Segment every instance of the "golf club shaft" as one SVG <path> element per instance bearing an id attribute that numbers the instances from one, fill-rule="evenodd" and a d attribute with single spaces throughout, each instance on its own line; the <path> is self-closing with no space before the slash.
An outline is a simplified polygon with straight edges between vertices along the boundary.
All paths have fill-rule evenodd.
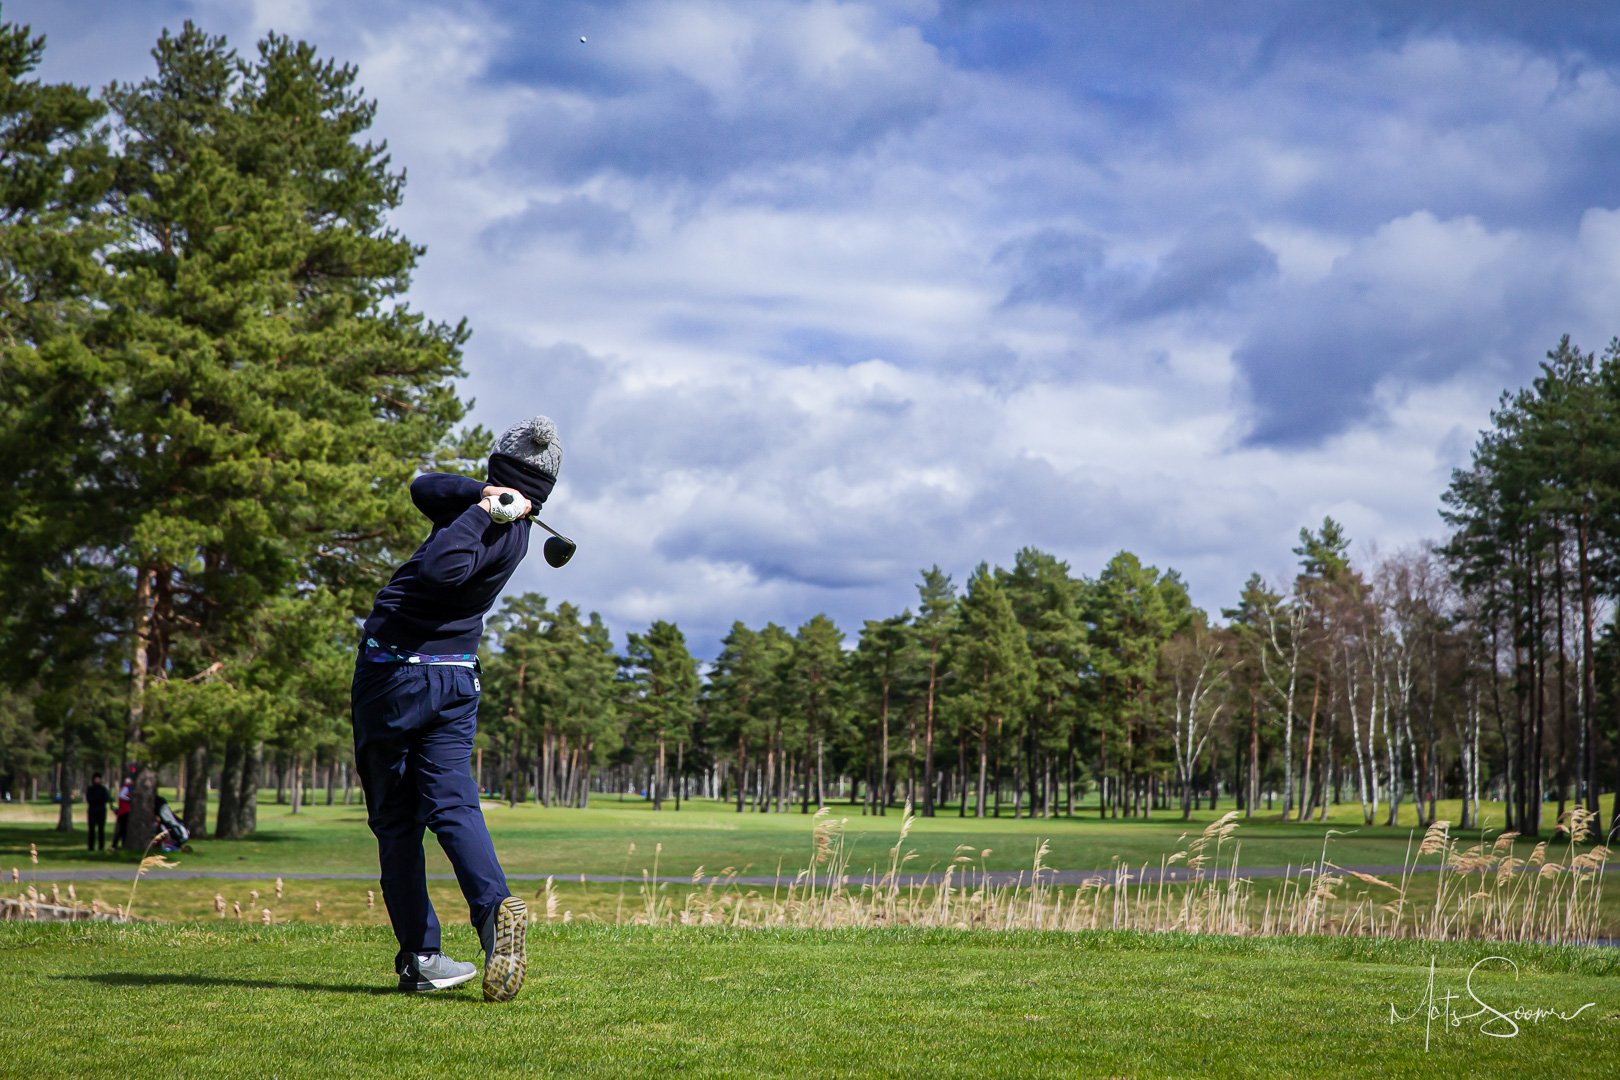
<path id="1" fill-rule="evenodd" d="M 536 516 L 531 515 L 528 519 L 552 535 L 571 543 L 573 542 L 568 538 L 559 533 L 554 529 L 547 525 Z"/>

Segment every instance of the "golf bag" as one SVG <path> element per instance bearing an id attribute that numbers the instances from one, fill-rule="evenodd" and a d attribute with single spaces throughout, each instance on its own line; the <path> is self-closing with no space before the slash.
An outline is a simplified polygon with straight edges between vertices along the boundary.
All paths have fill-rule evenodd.
<path id="1" fill-rule="evenodd" d="M 167 834 L 163 844 L 165 850 L 177 850 L 189 841 L 189 831 L 173 812 L 166 800 L 159 796 L 156 802 L 156 815 L 160 829 Z"/>

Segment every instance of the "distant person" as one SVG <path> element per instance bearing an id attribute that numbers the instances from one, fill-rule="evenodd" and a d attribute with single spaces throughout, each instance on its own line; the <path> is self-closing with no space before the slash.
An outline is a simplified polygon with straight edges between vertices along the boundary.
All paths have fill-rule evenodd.
<path id="1" fill-rule="evenodd" d="M 128 845 L 128 830 L 132 804 L 132 777 L 126 777 L 122 782 L 118 792 L 115 813 L 115 826 L 112 847 L 115 851 Z"/>
<path id="2" fill-rule="evenodd" d="M 485 954 L 484 1000 L 510 1001 L 525 979 L 527 910 L 522 900 L 512 895 L 487 830 L 470 766 L 481 685 L 478 652 L 484 617 L 529 549 L 530 515 L 542 505 L 555 484 L 563 452 L 552 420 L 538 415 L 502 433 L 487 462 L 488 481 L 446 474 L 419 475 L 409 486 L 414 505 L 433 523 L 429 536 L 377 595 L 362 634 L 352 689 L 352 718 L 356 750 L 370 826 L 378 842 L 381 887 L 399 947 L 395 965 L 401 991 L 431 991 L 460 985 L 475 977 L 476 967 L 442 954 L 440 926 L 425 884 L 423 830 L 431 829 L 453 865 Z"/>
<path id="3" fill-rule="evenodd" d="M 102 774 L 94 773 L 84 794 L 87 810 L 87 819 L 89 832 L 88 847 L 89 851 L 106 850 L 106 821 L 107 807 L 111 799 L 111 794 L 102 781 Z"/>

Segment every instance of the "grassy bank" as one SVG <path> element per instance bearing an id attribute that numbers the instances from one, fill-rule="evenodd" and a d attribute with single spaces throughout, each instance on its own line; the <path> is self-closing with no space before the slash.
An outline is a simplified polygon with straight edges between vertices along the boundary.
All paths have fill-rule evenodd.
<path id="1" fill-rule="evenodd" d="M 1608 1076 L 1620 1050 L 1620 956 L 1609 950 L 1305 939 L 1261 940 L 1105 933 L 1074 935 L 921 931 L 748 932 L 579 926 L 536 928 L 531 937 L 531 980 L 513 1006 L 485 1006 L 473 990 L 410 999 L 387 991 L 393 942 L 384 928 L 56 925 L 0 923 L 0 959 L 8 973 L 9 1022 L 0 1027 L 0 1059 L 8 1075 L 67 1075 L 100 1072 L 109 1060 L 138 1061 L 172 1076 L 489 1075 L 866 1075 L 926 1071 L 933 1075 L 1328 1076 L 1358 1075 Z M 1474 972 L 1473 991 L 1497 1008 L 1586 1009 L 1570 1020 L 1521 1021 L 1515 1038 L 1494 1038 L 1479 1029 L 1489 1015 L 1431 1027 L 1427 1051 L 1422 1017 L 1391 1023 L 1392 1003 L 1405 1015 L 1422 1008 L 1431 955 L 1436 958 L 1435 995 L 1464 994 L 1471 965 L 1494 953 L 1517 961 L 1518 975 L 1497 961 Z M 446 949 L 471 955 L 471 931 L 447 929 Z"/>

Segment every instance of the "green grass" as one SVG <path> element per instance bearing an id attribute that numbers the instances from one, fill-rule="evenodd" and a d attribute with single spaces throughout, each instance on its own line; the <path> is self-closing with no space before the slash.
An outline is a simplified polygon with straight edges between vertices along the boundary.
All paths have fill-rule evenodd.
<path id="1" fill-rule="evenodd" d="M 485 815 L 508 872 L 568 875 L 635 873 L 652 865 L 654 845 L 662 844 L 659 873 L 686 877 L 701 865 L 712 874 L 728 866 L 758 874 L 797 870 L 810 851 L 810 820 L 802 814 L 739 814 L 722 803 L 690 801 L 679 811 L 653 812 L 647 802 L 598 797 L 589 811 L 485 802 Z M 943 869 L 961 843 L 992 851 L 984 861 L 990 869 L 1026 869 L 1040 840 L 1052 842 L 1046 865 L 1059 869 L 1107 868 L 1115 856 L 1132 865 L 1153 864 L 1181 847 L 1180 836 L 1201 828 L 1230 807 L 1196 811 L 1190 824 L 1169 813 L 1146 820 L 959 818 L 953 814 L 917 821 L 907 843 L 917 853 L 910 870 Z M 239 842 L 199 842 L 185 859 L 186 869 L 278 872 L 296 869 L 369 874 L 375 870 L 375 850 L 360 807 L 316 803 L 295 817 L 288 807 L 262 801 L 257 835 Z M 1399 864 L 1405 857 L 1415 824 L 1410 806 L 1401 808 L 1407 825 L 1363 827 L 1354 806 L 1335 808 L 1327 824 L 1282 823 L 1276 814 L 1258 813 L 1238 830 L 1243 867 L 1299 865 L 1317 860 L 1327 839 L 1331 858 L 1342 864 Z M 0 807 L 0 874 L 21 862 L 33 842 L 49 866 L 91 868 L 118 857 L 85 853 L 82 820 L 74 833 L 55 833 L 55 808 L 46 804 Z M 847 818 L 846 836 L 854 848 L 853 873 L 884 862 L 900 825 L 900 813 L 862 817 L 859 808 L 834 804 L 832 813 Z M 442 854 L 429 842 L 429 871 L 449 871 Z M 1504 818 L 1499 807 L 1485 807 L 1494 835 Z M 1455 804 L 1440 809 L 1455 820 Z"/>
<path id="2" fill-rule="evenodd" d="M 1260 940 L 1167 935 L 885 931 L 749 932 L 585 926 L 535 928 L 530 940 L 530 984 L 511 1006 L 484 1006 L 474 988 L 415 998 L 389 993 L 392 938 L 379 927 L 192 927 L 0 923 L 0 966 L 6 971 L 7 1022 L 0 1026 L 0 1071 L 7 1075 L 95 1075 L 109 1067 L 173 1076 L 716 1075 L 871 1075 L 1388 1076 L 1610 1076 L 1620 1048 L 1620 956 L 1611 950 L 1312 939 Z M 1497 1007 L 1588 1008 L 1573 1020 L 1524 1024 L 1517 1038 L 1491 1038 L 1472 1020 L 1455 1029 L 1436 1025 L 1426 1052 L 1422 1020 L 1390 1023 L 1391 1003 L 1409 1013 L 1423 998 L 1431 955 L 1437 957 L 1436 993 L 1463 993 L 1469 967 L 1493 953 L 1515 959 L 1519 977 L 1490 965 L 1474 976 L 1474 991 Z M 470 930 L 447 929 L 446 950 L 471 954 Z"/>

